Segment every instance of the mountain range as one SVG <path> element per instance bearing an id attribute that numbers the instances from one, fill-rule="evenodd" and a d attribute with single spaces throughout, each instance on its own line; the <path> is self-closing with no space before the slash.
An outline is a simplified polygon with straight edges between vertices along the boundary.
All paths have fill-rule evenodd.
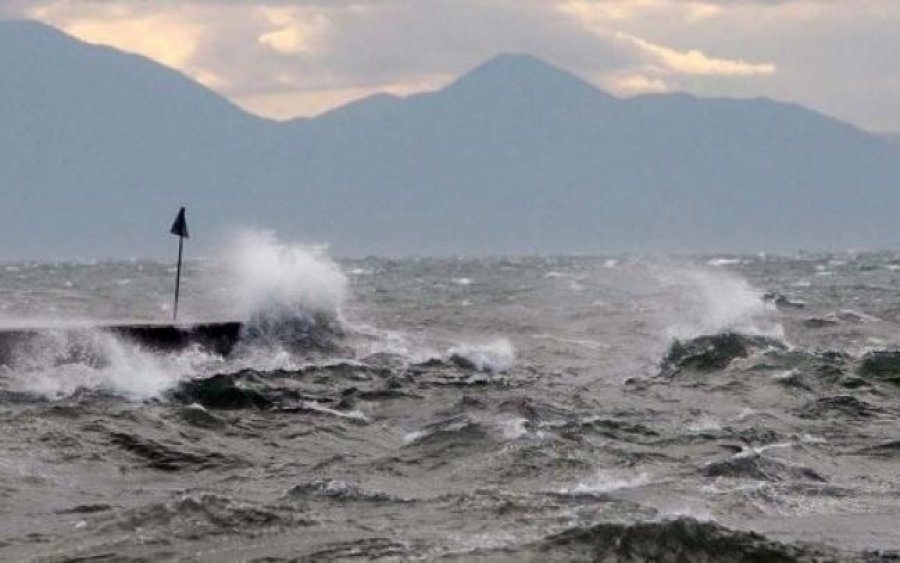
<path id="1" fill-rule="evenodd" d="M 768 251 L 897 247 L 900 237 L 893 210 L 900 209 L 900 144 L 805 108 L 768 99 L 714 99 L 674 93 L 617 98 L 570 73 L 529 55 L 497 55 L 438 91 L 403 97 L 379 94 L 312 118 L 278 122 L 254 116 L 180 73 L 140 56 L 82 42 L 35 21 L 0 21 L 0 258 L 154 256 L 170 251 L 167 228 L 180 204 L 187 206 L 194 253 L 210 252 L 235 229 L 251 225 L 276 230 L 283 238 L 329 244 L 338 255 L 467 254 Z"/>

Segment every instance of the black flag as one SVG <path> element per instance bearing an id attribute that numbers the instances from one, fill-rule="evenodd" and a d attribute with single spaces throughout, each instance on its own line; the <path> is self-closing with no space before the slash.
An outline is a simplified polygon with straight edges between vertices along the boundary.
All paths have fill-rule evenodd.
<path id="1" fill-rule="evenodd" d="M 181 207 L 179 212 L 170 230 L 171 234 L 186 238 L 189 238 L 188 229 L 186 221 L 185 212 L 185 208 Z"/>
<path id="2" fill-rule="evenodd" d="M 171 234 L 179 236 L 178 262 L 177 266 L 175 296 L 173 312 L 173 320 L 177 320 L 178 305 L 180 288 L 180 281 L 182 265 L 183 242 L 185 238 L 189 238 L 188 229 L 185 214 L 185 207 L 181 207 L 175 220 L 170 230 Z"/>

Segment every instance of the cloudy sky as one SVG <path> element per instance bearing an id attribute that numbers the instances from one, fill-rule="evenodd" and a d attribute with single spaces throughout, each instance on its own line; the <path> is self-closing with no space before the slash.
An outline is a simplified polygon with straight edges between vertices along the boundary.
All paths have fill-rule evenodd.
<path id="1" fill-rule="evenodd" d="M 702 95 L 763 96 L 798 102 L 874 131 L 900 131 L 900 0 L 887 0 L 1 0 L 0 18 L 30 18 L 49 23 L 81 39 L 139 53 L 180 70 L 257 114 L 278 118 L 313 115 L 342 103 L 380 90 L 401 94 L 437 88 L 499 52 L 528 52 L 564 67 L 619 96 L 650 92 L 686 91 Z"/>

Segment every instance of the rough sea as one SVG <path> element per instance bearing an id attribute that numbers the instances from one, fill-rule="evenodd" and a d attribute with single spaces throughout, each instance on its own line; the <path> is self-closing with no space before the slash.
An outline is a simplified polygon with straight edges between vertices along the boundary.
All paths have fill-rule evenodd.
<path id="1" fill-rule="evenodd" d="M 330 260 L 323 252 L 256 235 L 245 238 L 226 258 L 186 262 L 179 322 L 243 320 L 245 337 L 227 358 L 196 347 L 173 353 L 158 352 L 91 326 L 111 322 L 166 322 L 170 319 L 175 267 L 158 261 L 0 263 L 0 326 L 39 328 L 38 343 L 15 351 L 0 368 L 0 560 L 7 561 L 719 561 L 887 561 L 900 559 L 900 254 L 841 254 L 651 257 L 636 256 Z"/>

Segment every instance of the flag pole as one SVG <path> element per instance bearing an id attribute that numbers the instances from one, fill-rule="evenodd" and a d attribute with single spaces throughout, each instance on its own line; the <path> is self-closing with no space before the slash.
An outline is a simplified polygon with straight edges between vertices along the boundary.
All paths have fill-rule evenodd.
<path id="1" fill-rule="evenodd" d="M 181 207 L 175 220 L 170 230 L 170 233 L 179 237 L 179 243 L 175 295 L 173 313 L 173 321 L 177 321 L 178 305 L 179 301 L 181 272 L 182 268 L 183 247 L 184 239 L 189 237 L 185 214 L 185 207 Z"/>
<path id="2" fill-rule="evenodd" d="M 173 321 L 177 321 L 178 306 L 180 289 L 180 283 L 183 249 L 183 243 L 184 237 L 179 235 L 179 242 L 178 257 L 176 281 L 175 295 L 173 313 Z"/>

